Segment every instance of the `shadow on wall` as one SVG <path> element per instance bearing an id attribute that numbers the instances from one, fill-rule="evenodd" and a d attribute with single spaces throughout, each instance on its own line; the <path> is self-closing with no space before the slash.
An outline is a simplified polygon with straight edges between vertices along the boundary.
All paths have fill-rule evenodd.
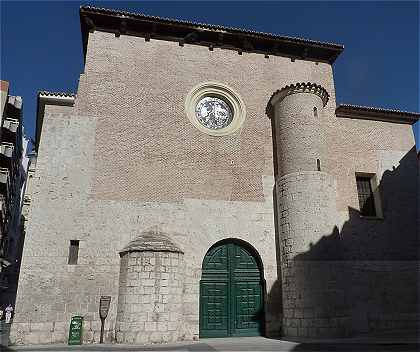
<path id="1" fill-rule="evenodd" d="M 293 266 L 303 262 L 312 262 L 304 267 L 311 271 L 305 273 L 302 285 L 309 292 L 315 287 L 323 289 L 323 293 L 311 301 L 315 304 L 329 311 L 338 321 L 342 317 L 345 336 L 386 334 L 409 335 L 417 334 L 419 329 L 418 299 L 419 295 L 418 279 L 419 275 L 419 251 L 420 247 L 419 234 L 419 166 L 414 146 L 401 160 L 399 167 L 384 172 L 379 188 L 384 219 L 369 219 L 361 217 L 358 210 L 349 207 L 349 218 L 340 231 L 336 228 L 329 234 L 310 246 L 309 250 L 294 257 Z M 324 319 L 319 319 L 320 330 Z M 318 318 L 316 313 L 313 318 Z"/>
<path id="2" fill-rule="evenodd" d="M 265 295 L 266 299 L 265 310 L 265 316 L 266 326 L 263 335 L 270 337 L 277 337 L 282 336 L 282 332 L 281 328 L 282 324 L 281 320 L 283 309 L 282 284 L 281 279 L 281 266 L 280 268 L 281 255 L 280 240 L 278 234 L 279 233 L 277 220 L 274 221 L 275 231 L 276 258 L 277 268 L 277 276 L 278 280 L 276 280 L 269 291 Z M 277 198 L 276 188 L 273 187 L 273 199 L 274 219 L 278 219 Z"/>

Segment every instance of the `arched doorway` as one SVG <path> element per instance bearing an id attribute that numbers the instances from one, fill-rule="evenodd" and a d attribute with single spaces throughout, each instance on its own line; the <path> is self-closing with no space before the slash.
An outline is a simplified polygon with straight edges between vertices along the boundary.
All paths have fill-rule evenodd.
<path id="1" fill-rule="evenodd" d="M 262 335 L 264 323 L 263 276 L 262 266 L 258 255 L 252 247 L 243 242 L 231 240 L 225 240 L 216 244 L 210 248 L 203 260 L 202 273 L 202 278 L 200 282 L 200 337 L 254 336 Z"/>

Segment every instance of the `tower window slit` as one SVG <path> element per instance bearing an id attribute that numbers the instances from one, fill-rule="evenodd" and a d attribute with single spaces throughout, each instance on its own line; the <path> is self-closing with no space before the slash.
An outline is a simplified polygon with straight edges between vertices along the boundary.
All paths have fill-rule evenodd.
<path id="1" fill-rule="evenodd" d="M 70 240 L 69 252 L 68 263 L 70 265 L 76 265 L 78 261 L 79 245 L 79 240 Z"/>
<path id="2" fill-rule="evenodd" d="M 318 114 L 317 107 L 314 107 L 313 110 L 314 117 L 318 117 Z"/>
<path id="3" fill-rule="evenodd" d="M 321 171 L 320 159 L 317 159 L 317 171 Z"/>

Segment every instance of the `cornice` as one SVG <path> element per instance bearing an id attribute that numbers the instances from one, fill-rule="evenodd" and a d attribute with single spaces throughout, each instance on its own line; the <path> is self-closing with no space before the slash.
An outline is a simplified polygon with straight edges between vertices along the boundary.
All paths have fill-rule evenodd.
<path id="1" fill-rule="evenodd" d="M 270 55 L 276 55 L 319 62 L 327 62 L 332 64 L 344 48 L 343 45 L 332 43 L 278 35 L 237 28 L 233 28 L 215 25 L 165 18 L 138 13 L 86 6 L 82 6 L 79 11 L 85 58 L 86 54 L 89 32 L 100 31 L 114 33 L 118 38 L 121 34 L 144 37 L 147 42 L 151 39 L 158 39 L 179 42 L 179 45 L 192 44 L 206 46 L 211 50 L 216 47 L 238 50 L 238 53 L 247 52 L 263 53 L 266 57 Z"/>
<path id="2" fill-rule="evenodd" d="M 399 110 L 391 109 L 387 109 L 376 107 L 371 107 L 355 105 L 345 104 L 340 104 L 335 111 L 337 117 L 380 121 L 395 123 L 406 124 L 413 124 L 420 120 L 420 113 L 403 111 Z"/>

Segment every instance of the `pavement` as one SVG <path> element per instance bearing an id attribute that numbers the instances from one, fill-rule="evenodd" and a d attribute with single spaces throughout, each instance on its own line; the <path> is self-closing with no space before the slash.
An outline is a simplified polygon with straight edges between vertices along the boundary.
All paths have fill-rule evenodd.
<path id="1" fill-rule="evenodd" d="M 106 344 L 93 344 L 78 346 L 70 346 L 62 344 L 52 345 L 20 346 L 11 346 L 7 347 L 3 346 L 1 352 L 16 351 L 35 351 L 39 352 L 48 351 L 55 351 L 59 352 L 64 351 L 130 351 L 180 351 L 217 351 L 221 352 L 226 351 L 274 351 L 285 352 L 294 351 L 298 352 L 302 351 L 309 352 L 337 351 L 354 352 L 385 352 L 389 351 L 402 352 L 416 352 L 420 350 L 420 345 L 415 337 L 407 338 L 358 338 L 327 340 L 301 340 L 289 341 L 278 339 L 272 339 L 261 337 L 238 337 L 234 338 L 224 338 L 200 339 L 200 341 L 182 342 L 167 344 L 140 346 L 140 345 Z"/>

